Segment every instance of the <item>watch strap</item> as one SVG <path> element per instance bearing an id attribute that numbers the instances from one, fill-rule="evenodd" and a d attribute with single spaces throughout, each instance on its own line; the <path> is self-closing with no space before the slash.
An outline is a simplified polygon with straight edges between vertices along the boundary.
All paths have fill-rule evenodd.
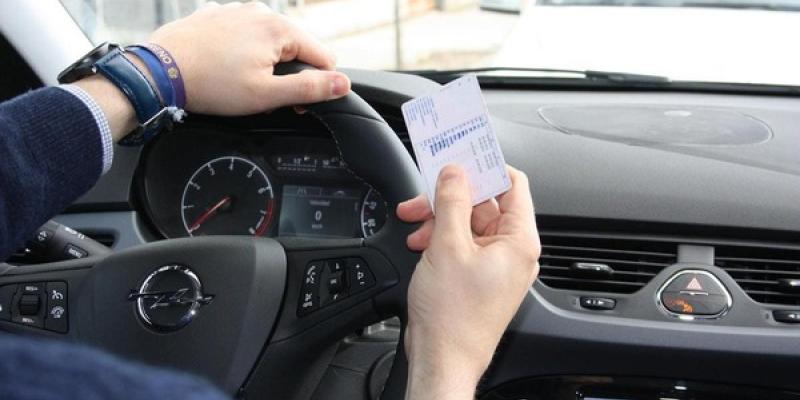
<path id="1" fill-rule="evenodd" d="M 166 71 L 161 67 L 161 63 L 157 57 L 146 48 L 142 46 L 135 45 L 126 47 L 126 51 L 139 57 L 150 72 L 157 87 L 163 104 L 170 106 L 176 106 L 175 92 Z"/>
<path id="2" fill-rule="evenodd" d="M 139 129 L 122 139 L 118 144 L 133 146 L 142 144 L 157 134 L 168 114 L 162 105 L 158 94 L 146 77 L 138 70 L 134 64 L 124 56 L 124 51 L 119 48 L 115 48 L 96 62 L 95 67 L 97 71 L 108 79 L 124 93 L 134 108 L 139 124 Z"/>

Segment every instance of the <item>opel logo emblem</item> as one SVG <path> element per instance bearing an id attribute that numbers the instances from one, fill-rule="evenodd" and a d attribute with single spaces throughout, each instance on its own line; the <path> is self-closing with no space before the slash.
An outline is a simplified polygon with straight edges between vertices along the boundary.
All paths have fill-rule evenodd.
<path id="1" fill-rule="evenodd" d="M 210 303 L 214 296 L 203 293 L 201 283 L 197 275 L 188 267 L 180 265 L 168 265 L 159 268 L 147 276 L 139 288 L 132 290 L 128 297 L 128 301 L 135 301 L 136 311 L 141 321 L 150 328 L 161 331 L 172 331 L 182 328 L 192 321 L 201 307 Z"/>

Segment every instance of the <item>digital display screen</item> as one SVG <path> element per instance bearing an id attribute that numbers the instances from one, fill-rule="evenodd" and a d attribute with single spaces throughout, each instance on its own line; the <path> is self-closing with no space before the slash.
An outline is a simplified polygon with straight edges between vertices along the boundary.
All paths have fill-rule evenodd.
<path id="1" fill-rule="evenodd" d="M 360 236 L 359 215 L 361 204 L 362 189 L 320 187 L 316 186 L 307 186 L 285 185 L 283 189 L 279 226 L 279 236 L 299 236 L 329 238 L 351 238 Z"/>

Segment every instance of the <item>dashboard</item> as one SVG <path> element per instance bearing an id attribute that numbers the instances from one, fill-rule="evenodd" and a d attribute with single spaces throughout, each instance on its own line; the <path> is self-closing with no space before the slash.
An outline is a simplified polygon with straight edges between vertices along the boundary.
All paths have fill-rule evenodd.
<path id="1" fill-rule="evenodd" d="M 800 175 L 800 100 L 797 96 L 616 86 L 571 87 L 519 85 L 512 81 L 482 87 L 506 160 L 530 176 L 542 245 L 541 270 L 477 391 L 482 398 L 615 399 L 781 399 L 800 392 L 797 367 L 800 362 Z M 245 118 L 215 118 L 193 115 L 169 135 L 162 135 L 143 148 L 115 147 L 113 168 L 55 220 L 89 235 L 118 251 L 166 238 L 224 234 L 329 238 L 360 238 L 379 232 L 388 211 L 371 186 L 348 172 L 326 130 L 312 118 L 281 110 Z M 350 337 L 334 350 L 309 355 L 309 363 L 326 370 L 313 399 L 368 398 L 363 388 L 382 387 L 369 379 L 380 376 L 400 337 L 379 329 L 364 329 L 364 345 Z M 416 75 L 348 69 L 355 91 L 384 117 L 403 141 L 406 135 L 400 112 L 401 103 L 440 87 L 437 83 Z M 43 83 L 54 84 L 56 73 L 80 54 L 82 35 L 64 36 L 60 24 L 42 24 L 37 31 L 52 39 L 47 52 L 31 52 L 39 35 L 17 34 L 9 47 L 23 50 Z M 714 275 L 729 300 L 720 314 L 689 314 L 668 305 L 670 285 L 688 271 Z M 699 297 L 691 280 L 683 288 L 683 295 Z"/>
<path id="2" fill-rule="evenodd" d="M 479 389 L 484 394 L 507 388 L 500 398 L 534 398 L 528 388 L 518 393 L 506 384 L 540 376 L 562 380 L 554 387 L 601 379 L 635 389 L 639 381 L 623 381 L 622 377 L 643 378 L 666 398 L 692 398 L 662 391 L 661 386 L 698 388 L 701 382 L 800 390 L 795 371 L 800 355 L 798 324 L 779 316 L 800 314 L 800 295 L 791 285 L 800 275 L 800 135 L 800 100 L 790 96 L 652 91 L 537 90 L 484 86 L 483 90 L 506 161 L 530 176 L 543 252 L 540 274 Z M 214 118 L 194 115 L 171 134 L 162 135 L 142 149 L 115 148 L 114 166 L 92 189 L 56 220 L 91 235 L 110 234 L 115 250 L 163 238 L 221 234 L 357 238 L 378 232 L 388 210 L 368 183 L 351 174 L 337 157 L 338 151 L 326 129 L 309 116 L 281 111 L 245 118 Z M 399 105 L 439 86 L 418 76 L 351 69 L 354 90 L 381 114 L 403 141 L 408 141 Z M 671 314 L 664 291 L 673 277 L 689 268 L 714 275 L 732 299 L 725 312 L 712 318 Z M 332 382 L 351 371 L 352 341 L 332 362 L 328 373 Z M 580 270 L 580 266 L 604 266 L 604 274 Z M 657 398 L 620 395 L 605 398 Z"/>
<path id="3" fill-rule="evenodd" d="M 201 123 L 182 127 L 152 143 L 143 161 L 140 181 L 141 203 L 155 229 L 166 238 L 212 235 L 239 235 L 323 238 L 366 238 L 376 233 L 386 221 L 387 206 L 379 193 L 353 175 L 342 160 L 330 135 L 313 127 L 294 129 L 253 129 Z"/>

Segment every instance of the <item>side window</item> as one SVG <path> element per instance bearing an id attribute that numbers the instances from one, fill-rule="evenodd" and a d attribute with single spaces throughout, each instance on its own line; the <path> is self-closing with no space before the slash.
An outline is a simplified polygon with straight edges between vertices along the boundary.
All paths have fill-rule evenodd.
<path id="1" fill-rule="evenodd" d="M 4 36 L 0 35 L 0 69 L 0 102 L 7 100 L 25 92 L 43 86 L 40 80 L 10 43 L 6 40 Z"/>

